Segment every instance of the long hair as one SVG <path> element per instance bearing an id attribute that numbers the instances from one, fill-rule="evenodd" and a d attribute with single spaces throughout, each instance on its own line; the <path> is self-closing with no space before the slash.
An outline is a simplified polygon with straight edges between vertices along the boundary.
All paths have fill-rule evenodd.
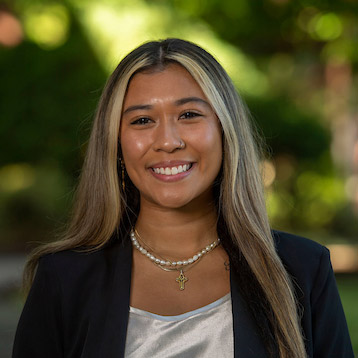
<path id="1" fill-rule="evenodd" d="M 192 76 L 199 85 L 219 118 L 223 133 L 223 161 L 219 181 L 215 191 L 218 214 L 218 232 L 229 255 L 232 263 L 232 269 L 237 271 L 243 296 L 249 298 L 253 316 L 261 330 L 261 334 L 270 357 L 302 358 L 306 356 L 299 320 L 294 292 L 290 278 L 277 254 L 271 232 L 266 210 L 259 164 L 259 155 L 246 108 L 236 91 L 228 75 L 219 63 L 207 52 L 193 43 L 177 39 L 167 39 L 162 41 L 146 43 L 135 49 L 122 60 L 109 79 L 101 96 L 88 146 L 87 153 L 75 198 L 72 218 L 63 239 L 37 248 L 32 254 L 25 269 L 24 280 L 26 288 L 31 285 L 39 258 L 45 254 L 63 250 L 83 248 L 98 249 L 108 243 L 117 230 L 125 230 L 138 213 L 138 192 L 126 175 L 126 190 L 122 189 L 120 184 L 121 178 L 119 132 L 123 101 L 130 81 L 136 73 L 149 70 L 163 70 L 169 63 L 176 63 L 184 67 Z"/>

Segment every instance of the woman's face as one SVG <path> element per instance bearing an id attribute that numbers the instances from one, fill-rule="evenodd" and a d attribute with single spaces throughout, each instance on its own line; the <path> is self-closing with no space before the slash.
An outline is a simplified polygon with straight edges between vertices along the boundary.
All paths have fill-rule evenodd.
<path id="1" fill-rule="evenodd" d="M 213 200 L 212 191 L 213 183 L 219 172 L 222 161 L 222 148 L 221 127 L 217 118 L 200 87 L 188 72 L 180 65 L 172 64 L 160 72 L 139 73 L 134 76 L 129 85 L 124 101 L 121 122 L 120 139 L 122 154 L 127 172 L 130 178 L 139 191 L 141 198 L 141 206 L 147 203 L 165 208 L 180 208 L 190 203 L 201 203 Z"/>

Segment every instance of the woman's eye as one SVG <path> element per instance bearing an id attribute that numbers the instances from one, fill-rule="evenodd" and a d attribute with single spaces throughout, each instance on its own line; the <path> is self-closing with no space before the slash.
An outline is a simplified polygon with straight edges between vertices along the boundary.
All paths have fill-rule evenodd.
<path id="1" fill-rule="evenodd" d="M 180 118 L 187 119 L 197 117 L 201 115 L 195 112 L 189 111 L 188 111 L 184 113 L 180 116 Z"/>
<path id="2" fill-rule="evenodd" d="M 144 125 L 149 123 L 152 121 L 148 118 L 144 117 L 140 118 L 139 118 L 131 122 L 132 125 Z"/>

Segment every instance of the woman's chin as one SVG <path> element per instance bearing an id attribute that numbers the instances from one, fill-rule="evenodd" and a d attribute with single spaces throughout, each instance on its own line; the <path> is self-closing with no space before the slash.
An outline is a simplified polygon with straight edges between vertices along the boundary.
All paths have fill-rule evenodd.
<path id="1" fill-rule="evenodd" d="M 159 208 L 171 210 L 176 209 L 180 209 L 186 207 L 192 202 L 192 198 L 180 196 L 176 194 L 177 195 L 170 195 L 160 196 L 148 198 L 142 198 L 141 201 L 141 206 L 145 205 L 146 201 L 150 206 L 154 206 Z"/>
<path id="2" fill-rule="evenodd" d="M 163 200 L 159 202 L 156 203 L 157 206 L 162 208 L 170 210 L 181 209 L 188 206 L 190 203 L 190 201 L 181 200 L 169 199 L 170 200 L 166 199 L 168 200 Z"/>
<path id="3" fill-rule="evenodd" d="M 187 193 L 172 192 L 158 193 L 155 195 L 148 197 L 143 195 L 141 198 L 141 208 L 146 205 L 163 209 L 173 210 L 178 209 L 183 209 L 192 211 L 197 209 L 204 210 L 214 202 L 212 190 L 208 189 L 202 193 L 190 192 L 191 193 L 185 192 Z"/>

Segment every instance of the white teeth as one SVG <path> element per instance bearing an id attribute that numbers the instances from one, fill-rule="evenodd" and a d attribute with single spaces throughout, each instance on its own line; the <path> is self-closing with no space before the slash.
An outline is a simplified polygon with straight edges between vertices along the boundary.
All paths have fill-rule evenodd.
<path id="1" fill-rule="evenodd" d="M 167 175 L 174 175 L 187 171 L 191 168 L 192 165 L 190 164 L 186 164 L 184 165 L 180 165 L 177 167 L 169 167 L 153 168 L 153 171 L 158 174 Z"/>

